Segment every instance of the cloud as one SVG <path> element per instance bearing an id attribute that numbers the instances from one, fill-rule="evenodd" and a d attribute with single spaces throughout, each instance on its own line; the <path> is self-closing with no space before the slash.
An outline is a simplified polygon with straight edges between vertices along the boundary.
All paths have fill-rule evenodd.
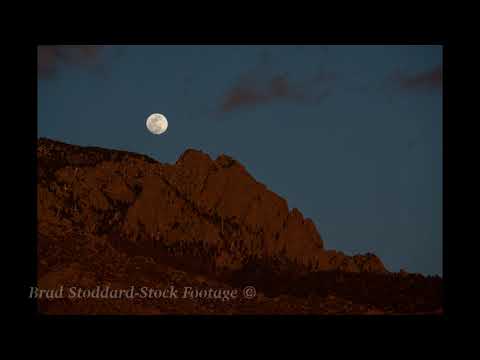
<path id="1" fill-rule="evenodd" d="M 442 67 L 443 66 L 439 65 L 428 71 L 422 72 L 415 74 L 406 74 L 398 72 L 393 75 L 392 79 L 396 86 L 402 90 L 410 91 L 411 90 L 434 91 L 438 91 L 442 89 L 442 85 L 443 75 Z"/>
<path id="2" fill-rule="evenodd" d="M 39 46 L 37 50 L 37 70 L 39 78 L 46 79 L 54 76 L 62 64 L 66 65 L 82 67 L 94 67 L 100 63 L 101 53 L 104 50 L 105 46 L 95 45 L 53 45 L 49 46 Z"/>
<path id="3" fill-rule="evenodd" d="M 294 82 L 287 74 L 282 74 L 272 75 L 264 79 L 258 78 L 249 74 L 239 79 L 224 95 L 221 105 L 221 112 L 230 112 L 240 108 L 252 107 L 269 104 L 278 101 L 287 101 L 299 103 L 318 103 L 331 93 L 331 88 L 330 84 L 334 77 L 332 74 L 326 74 L 322 73 L 307 80 Z"/>

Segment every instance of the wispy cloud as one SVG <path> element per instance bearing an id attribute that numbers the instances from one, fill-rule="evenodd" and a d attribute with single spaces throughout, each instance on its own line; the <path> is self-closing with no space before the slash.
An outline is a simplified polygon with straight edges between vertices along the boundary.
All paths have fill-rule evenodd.
<path id="1" fill-rule="evenodd" d="M 396 87 L 400 88 L 401 90 L 412 91 L 422 90 L 423 91 L 438 91 L 442 89 L 443 72 L 441 65 L 437 65 L 432 69 L 428 71 L 420 72 L 413 74 L 409 74 L 398 72 L 398 71 L 392 75 L 391 79 L 394 83 Z"/>
<path id="2" fill-rule="evenodd" d="M 264 75 L 265 71 L 259 71 L 259 69 L 254 69 L 243 75 L 225 92 L 220 105 L 221 112 L 230 112 L 242 108 L 250 108 L 262 105 L 265 105 L 280 101 L 284 101 L 298 103 L 307 103 L 312 104 L 320 102 L 332 93 L 332 84 L 336 78 L 334 74 L 321 71 L 307 79 L 294 81 L 287 73 Z"/>
<path id="3" fill-rule="evenodd" d="M 44 79 L 53 77 L 61 64 L 65 64 L 73 66 L 87 67 L 91 67 L 99 64 L 101 53 L 104 50 L 105 46 L 95 45 L 50 45 L 48 46 L 39 46 L 37 50 L 37 69 L 39 78 Z"/>

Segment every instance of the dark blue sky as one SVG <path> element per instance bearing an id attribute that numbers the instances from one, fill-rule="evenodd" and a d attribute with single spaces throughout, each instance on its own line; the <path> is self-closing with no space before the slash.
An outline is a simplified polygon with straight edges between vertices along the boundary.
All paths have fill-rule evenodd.
<path id="1" fill-rule="evenodd" d="M 38 135 L 70 143 L 120 149 L 146 154 L 162 162 L 173 163 L 186 148 L 194 148 L 207 152 L 213 159 L 223 152 L 240 161 L 255 178 L 286 199 L 290 208 L 296 207 L 315 222 L 327 248 L 340 250 L 349 254 L 371 252 L 378 254 L 389 269 L 442 275 L 442 46 L 110 46 L 85 48 L 39 47 L 38 116 Z M 154 112 L 164 113 L 169 121 L 168 131 L 159 137 L 148 133 L 145 127 L 146 116 Z"/>

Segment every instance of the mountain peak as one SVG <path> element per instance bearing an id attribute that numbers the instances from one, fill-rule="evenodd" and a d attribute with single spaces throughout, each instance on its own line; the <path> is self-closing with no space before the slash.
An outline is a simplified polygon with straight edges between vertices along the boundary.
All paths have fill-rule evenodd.
<path id="1" fill-rule="evenodd" d="M 39 169 L 41 186 L 39 192 L 46 195 L 44 202 L 51 194 L 45 187 L 53 187 L 55 182 L 76 190 L 74 198 L 65 194 L 51 199 L 58 206 L 72 210 L 66 212 L 65 220 L 76 226 L 87 224 L 93 227 L 105 220 L 98 207 L 108 213 L 115 212 L 116 201 L 122 201 L 125 211 L 115 224 L 105 225 L 99 235 L 119 231 L 125 239 L 131 239 L 133 233 L 137 242 L 151 242 L 152 238 L 165 237 L 169 243 L 197 241 L 207 244 L 222 258 L 224 253 L 232 251 L 231 243 L 237 244 L 237 248 L 230 255 L 231 265 L 222 260 L 220 265 L 227 266 L 244 262 L 247 257 L 266 257 L 273 256 L 327 270 L 342 267 L 354 271 L 360 271 L 355 258 L 336 252 L 335 261 L 330 260 L 330 253 L 325 251 L 323 241 L 311 219 L 305 219 L 297 207 L 289 211 L 286 200 L 272 192 L 252 177 L 239 162 L 227 155 L 221 154 L 213 161 L 208 154 L 199 150 L 186 149 L 173 166 L 164 165 L 143 155 L 122 151 L 72 145 L 40 138 L 38 146 L 40 161 Z M 375 266 L 362 266 L 362 268 L 382 272 L 386 271 L 381 262 L 375 260 Z M 52 210 L 45 210 L 40 217 L 53 217 Z M 43 159 L 48 152 L 50 159 L 56 159 L 54 164 Z M 80 166 L 83 170 L 69 170 Z M 41 204 L 50 209 L 51 205 Z"/>
<path id="2" fill-rule="evenodd" d="M 288 294 L 302 297 L 310 293 L 322 296 L 332 292 L 359 302 L 374 302 L 381 307 L 393 303 L 385 294 L 397 294 L 402 309 L 409 309 L 408 301 L 414 297 L 417 302 L 416 289 L 428 289 L 434 307 L 437 303 L 438 279 L 431 280 L 402 274 L 400 283 L 387 271 L 379 258 L 372 254 L 349 256 L 338 251 L 325 249 L 323 241 L 313 221 L 304 217 L 298 208 L 289 209 L 286 200 L 271 191 L 252 177 L 239 162 L 224 153 L 213 160 L 203 151 L 187 149 L 173 165 L 163 164 L 144 155 L 104 148 L 76 146 L 44 138 L 38 140 L 38 178 L 37 191 L 39 278 L 40 286 L 69 282 L 81 287 L 95 283 L 94 279 L 116 279 L 124 284 L 157 282 L 167 276 L 169 282 L 178 283 L 177 273 L 182 272 L 188 281 L 183 286 L 194 284 L 199 276 L 231 286 L 254 284 L 271 296 Z M 368 280 L 369 295 L 375 292 L 380 298 L 365 297 L 358 287 Z M 288 308 L 297 300 L 280 300 Z M 315 311 L 325 311 L 320 305 L 327 300 L 321 300 Z M 419 285 L 414 288 L 407 286 L 413 280 Z M 401 295 L 406 289 L 410 292 L 408 296 Z M 331 308 L 342 301 L 337 299 Z M 264 310 L 271 309 L 264 303 Z"/>

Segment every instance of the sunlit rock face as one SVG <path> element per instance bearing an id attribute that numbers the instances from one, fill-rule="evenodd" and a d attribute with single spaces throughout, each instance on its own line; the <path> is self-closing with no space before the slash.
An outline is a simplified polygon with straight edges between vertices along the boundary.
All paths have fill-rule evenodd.
<path id="1" fill-rule="evenodd" d="M 350 256 L 326 247 L 312 220 L 304 218 L 299 209 L 289 209 L 286 201 L 255 180 L 239 162 L 226 155 L 213 159 L 209 155 L 197 150 L 186 150 L 174 164 L 162 164 L 144 155 L 92 147 L 75 146 L 39 138 L 37 152 L 37 232 L 38 244 L 37 283 L 42 290 L 66 287 L 126 289 L 132 286 L 153 288 L 182 287 L 241 289 L 247 285 L 255 285 L 257 298 L 232 302 L 176 301 L 172 302 L 147 299 L 91 299 L 79 301 L 64 299 L 38 301 L 39 312 L 51 314 L 352 314 L 395 314 L 442 313 L 442 279 L 403 272 L 396 274 L 387 271 L 379 258 L 372 254 Z"/>
<path id="2" fill-rule="evenodd" d="M 162 164 L 145 156 L 126 152 L 69 145 L 41 138 L 38 143 L 38 218 L 40 230 L 67 227 L 88 233 L 92 241 L 110 243 L 120 249 L 154 256 L 158 250 L 167 248 L 172 257 L 180 257 L 192 253 L 205 258 L 205 263 L 214 268 L 238 269 L 253 259 L 268 261 L 273 259 L 300 264 L 315 270 L 340 270 L 348 272 L 387 272 L 381 260 L 373 254 L 350 256 L 331 250 L 325 250 L 323 241 L 313 222 L 295 208 L 289 211 L 287 201 L 271 191 L 263 184 L 256 181 L 240 163 L 226 155 L 213 159 L 203 152 L 190 149 L 185 151 L 174 165 Z"/>

